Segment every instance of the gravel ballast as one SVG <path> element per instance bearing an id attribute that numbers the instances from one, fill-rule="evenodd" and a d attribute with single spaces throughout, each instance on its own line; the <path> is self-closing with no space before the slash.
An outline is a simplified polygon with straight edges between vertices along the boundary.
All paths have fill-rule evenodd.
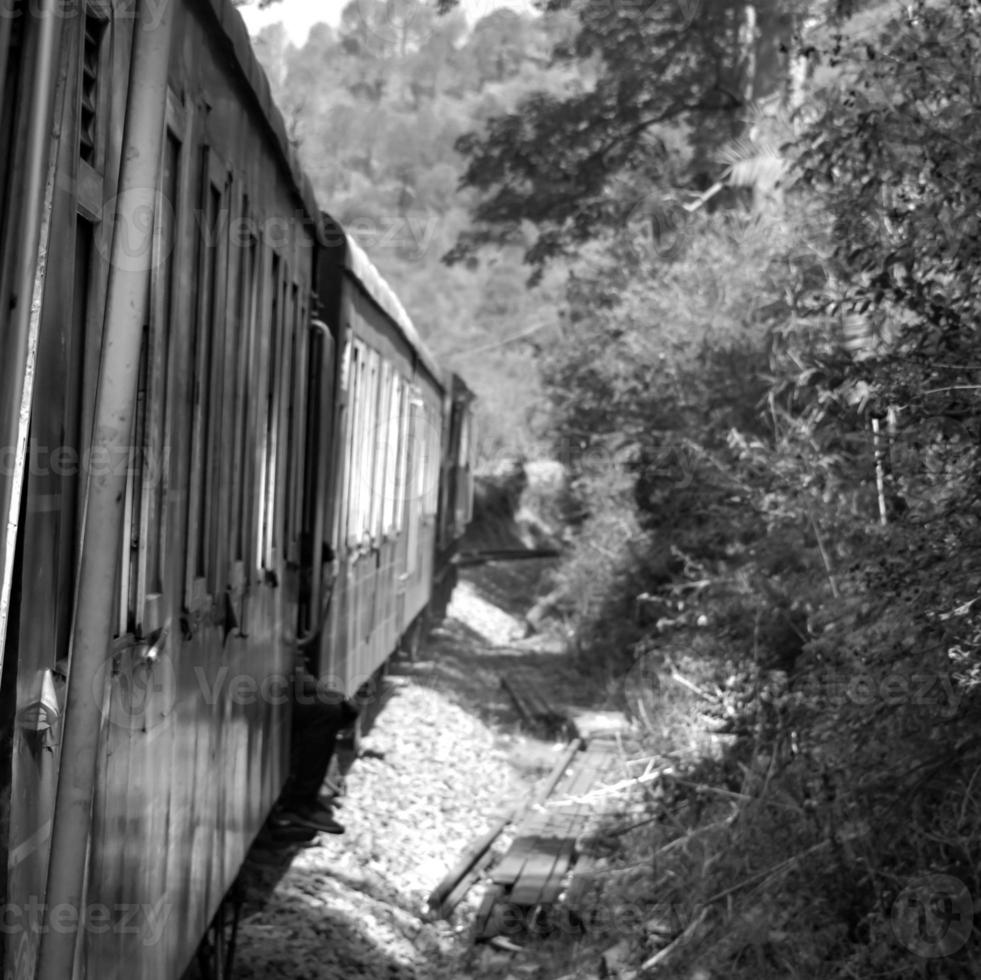
<path id="1" fill-rule="evenodd" d="M 235 957 L 235 977 L 316 980 L 347 978 L 442 980 L 494 975 L 469 943 L 469 929 L 482 889 L 472 889 L 449 922 L 433 920 L 427 905 L 428 896 L 463 850 L 501 815 L 526 796 L 549 770 L 562 749 L 561 743 L 544 742 L 517 731 L 512 707 L 500 687 L 500 674 L 511 669 L 533 670 L 554 685 L 576 685 L 563 656 L 540 641 L 523 641 L 524 624 L 484 599 L 465 581 L 457 588 L 446 622 L 431 635 L 416 664 L 397 664 L 386 685 L 386 700 L 346 779 L 346 793 L 336 815 L 348 830 L 343 836 L 319 835 L 314 846 L 282 852 L 280 864 L 267 867 L 250 860 L 243 875 L 246 898 Z"/>

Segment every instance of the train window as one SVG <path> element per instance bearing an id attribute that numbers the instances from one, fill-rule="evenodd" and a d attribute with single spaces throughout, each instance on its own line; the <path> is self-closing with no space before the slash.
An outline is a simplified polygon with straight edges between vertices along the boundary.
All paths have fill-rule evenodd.
<path id="1" fill-rule="evenodd" d="M 397 523 L 398 505 L 397 507 L 400 458 L 400 449 L 402 441 L 401 421 L 402 407 L 402 383 L 398 372 L 392 368 L 389 380 L 389 391 L 385 445 L 386 455 L 382 521 L 384 534 L 393 534 L 398 530 Z"/>
<path id="2" fill-rule="evenodd" d="M 408 427 L 408 450 L 406 476 L 407 567 L 406 572 L 410 577 L 415 575 L 418 565 L 419 528 L 421 501 L 417 491 L 421 483 L 420 475 L 423 459 L 422 436 L 423 431 L 424 407 L 418 389 L 413 386 L 409 404 Z"/>
<path id="3" fill-rule="evenodd" d="M 104 41 L 107 34 L 108 19 L 90 3 L 86 8 L 84 22 L 82 44 L 79 119 L 79 157 L 94 169 L 101 170 L 103 165 L 102 135 L 104 86 L 102 82 Z"/>
<path id="4" fill-rule="evenodd" d="M 423 401 L 418 414 L 418 423 L 416 444 L 417 462 L 415 473 L 414 495 L 419 502 L 419 510 L 421 515 L 428 514 L 427 483 L 429 464 L 430 441 L 429 434 L 429 418 L 428 407 Z"/>
<path id="5" fill-rule="evenodd" d="M 145 464 L 147 456 L 147 403 L 149 345 L 148 326 L 144 325 L 141 346 L 137 393 L 129 451 L 124 509 L 121 566 L 121 599 L 118 629 L 119 634 L 137 632 L 138 626 L 136 612 L 140 605 L 140 547 L 144 532 L 144 510 L 142 506 L 144 490 Z"/>
<path id="6" fill-rule="evenodd" d="M 427 517 L 434 517 L 438 509 L 439 475 L 441 459 L 440 454 L 440 440 L 441 428 L 439 411 L 430 406 L 425 417 L 424 442 L 424 456 L 422 472 L 423 481 L 420 491 L 423 502 L 423 514 Z"/>
<path id="7" fill-rule="evenodd" d="M 348 411 L 347 418 L 346 451 L 347 463 L 344 492 L 346 525 L 344 529 L 349 547 L 356 543 L 356 518 L 357 506 L 355 492 L 360 451 L 359 432 L 361 415 L 358 396 L 362 366 L 362 352 L 359 344 L 355 342 L 348 347 L 349 355 L 347 377 L 347 399 Z"/>
<path id="8" fill-rule="evenodd" d="M 380 368 L 377 417 L 372 435 L 375 446 L 375 454 L 372 478 L 372 489 L 370 515 L 370 530 L 373 537 L 379 538 L 384 532 L 385 504 L 388 494 L 388 478 L 389 444 L 391 440 L 390 428 L 391 378 L 392 367 L 389 362 L 383 361 Z"/>
<path id="9" fill-rule="evenodd" d="M 251 407 L 253 400 L 250 396 L 254 357 L 255 333 L 255 312 L 257 308 L 258 270 L 259 249 L 257 239 L 251 233 L 244 242 L 239 243 L 235 326 L 230 345 L 239 354 L 235 370 L 233 461 L 231 477 L 231 557 L 233 565 L 237 567 L 230 576 L 233 585 L 246 584 L 235 580 L 245 579 L 250 564 L 247 549 L 250 538 L 246 531 L 251 519 L 251 503 L 247 490 L 252 484 L 252 474 L 254 467 L 254 444 L 250 434 Z M 251 227 L 251 221 L 248 197 L 244 196 L 242 208 L 243 227 Z"/>
<path id="10" fill-rule="evenodd" d="M 283 443 L 284 452 L 281 467 L 284 486 L 278 496 L 280 517 L 278 526 L 288 556 L 295 541 L 294 529 L 297 517 L 294 498 L 297 481 L 296 466 L 298 462 L 295 451 L 296 441 L 297 410 L 303 393 L 297 389 L 301 384 L 302 373 L 298 369 L 299 344 L 301 339 L 296 327 L 296 317 L 298 290 L 291 282 L 290 270 L 284 265 L 285 275 L 283 286 L 283 309 L 284 341 L 282 395 L 282 415 L 285 428 Z"/>
<path id="11" fill-rule="evenodd" d="M 305 355 L 304 334 L 300 317 L 300 292 L 297 283 L 291 285 L 291 334 L 290 383 L 287 390 L 289 399 L 287 447 L 288 471 L 288 486 L 285 498 L 287 507 L 286 520 L 287 545 L 290 549 L 298 544 L 302 513 L 301 493 L 304 454 L 298 447 L 304 446 L 303 415 L 302 407 L 305 399 L 306 385 L 306 374 L 302 367 Z"/>
<path id="12" fill-rule="evenodd" d="M 369 350 L 367 361 L 368 374 L 366 387 L 364 393 L 365 410 L 364 443 L 364 459 L 360 485 L 359 532 L 362 543 L 371 537 L 373 530 L 372 519 L 372 500 L 375 490 L 374 475 L 378 444 L 378 399 L 380 368 L 380 357 L 377 351 Z"/>
<path id="13" fill-rule="evenodd" d="M 472 465 L 473 443 L 473 416 L 468 407 L 461 407 L 462 418 L 459 457 L 459 470 L 457 478 L 457 491 L 458 499 L 456 503 L 458 526 L 461 534 L 472 518 Z"/>
<path id="14" fill-rule="evenodd" d="M 23 49 L 24 26 L 27 21 L 24 10 L 27 0 L 9 0 L 4 5 L 2 22 L 0 22 L 0 126 L 0 132 L 5 138 L 3 145 L 10 148 L 14 110 L 17 95 L 18 81 L 22 76 L 20 69 L 20 60 Z"/>
<path id="15" fill-rule="evenodd" d="M 18 142 L 14 134 L 17 118 L 16 108 L 23 74 L 20 63 L 23 46 L 24 17 L 23 0 L 14 0 L 13 7 L 6 16 L 0 18 L 0 236 L 6 234 L 6 223 L 16 213 L 16 209 L 9 206 L 8 195 L 13 195 L 13 189 L 7 189 L 7 175 L 12 167 L 18 148 Z"/>
<path id="16" fill-rule="evenodd" d="M 304 515 L 305 487 L 308 481 L 307 472 L 308 468 L 316 473 L 318 464 L 316 454 L 307 453 L 310 401 L 314 397 L 308 368 L 311 361 L 313 344 L 311 334 L 308 328 L 309 314 L 305 289 L 294 283 L 294 326 L 298 340 L 298 350 L 295 372 L 297 383 L 302 387 L 297 409 L 296 422 L 297 431 L 295 440 L 297 463 L 293 507 L 293 535 L 298 544 L 305 526 Z"/>
<path id="17" fill-rule="evenodd" d="M 356 344 L 354 352 L 351 395 L 352 401 L 350 463 L 350 474 L 348 482 L 348 495 L 349 505 L 348 528 L 349 544 L 355 548 L 360 542 L 360 488 L 363 477 L 365 406 L 364 393 L 367 382 L 367 360 L 366 351 L 360 344 Z"/>
<path id="18" fill-rule="evenodd" d="M 359 345 L 355 349 L 354 373 L 352 395 L 354 409 L 352 423 L 353 444 L 351 454 L 351 475 L 349 485 L 350 512 L 348 529 L 350 543 L 355 546 L 360 543 L 360 488 L 363 478 L 365 408 L 364 392 L 367 384 L 367 359 L 365 349 Z"/>
<path id="19" fill-rule="evenodd" d="M 164 578 L 164 555 L 166 535 L 167 467 L 168 462 L 166 424 L 169 412 L 166 381 L 169 358 L 169 334 L 174 286 L 176 226 L 173 203 L 179 201 L 182 143 L 168 128 L 165 140 L 161 174 L 162 201 L 157 218 L 159 231 L 155 234 L 155 247 L 158 251 L 154 264 L 154 274 L 151 289 L 151 332 L 153 340 L 151 374 L 151 401 L 153 408 L 148 464 L 150 472 L 147 494 L 149 517 L 147 524 L 144 595 L 162 594 Z"/>
<path id="20" fill-rule="evenodd" d="M 352 472 L 350 488 L 351 500 L 351 517 L 349 525 L 349 535 L 353 546 L 362 545 L 363 529 L 363 503 L 368 453 L 367 439 L 368 427 L 368 395 L 370 376 L 370 352 L 362 345 L 358 351 L 357 368 L 357 382 L 354 394 L 355 413 L 354 426 L 354 443 L 352 455 Z"/>
<path id="21" fill-rule="evenodd" d="M 398 445 L 397 464 L 394 494 L 393 492 L 394 522 L 395 532 L 401 532 L 404 527 L 409 483 L 407 473 L 410 458 L 409 454 L 410 436 L 410 392 L 407 382 L 400 380 L 399 386 Z"/>
<path id="22" fill-rule="evenodd" d="M 168 126 L 162 152 L 160 205 L 155 214 L 153 274 L 148 289 L 147 321 L 143 329 L 137 387 L 128 460 L 120 573 L 119 633 L 149 634 L 162 627 L 162 608 L 164 545 L 166 539 L 167 441 L 167 369 L 169 354 L 169 328 L 174 285 L 174 212 L 169 203 L 179 200 L 182 144 Z"/>
<path id="23" fill-rule="evenodd" d="M 280 370 L 277 397 L 277 415 L 279 427 L 277 473 L 277 481 L 274 485 L 274 509 L 273 544 L 276 554 L 281 554 L 284 544 L 284 533 L 287 517 L 287 504 L 290 487 L 290 452 L 289 439 L 291 423 L 290 410 L 293 397 L 292 387 L 293 383 L 292 370 L 293 342 L 292 319 L 289 286 L 290 272 L 286 262 L 281 260 L 281 271 L 279 303 Z"/>
<path id="24" fill-rule="evenodd" d="M 265 399 L 265 421 L 261 508 L 260 547 L 259 556 L 263 569 L 272 570 L 275 562 L 274 549 L 275 493 L 278 474 L 277 470 L 279 442 L 278 435 L 278 381 L 281 354 L 280 347 L 281 328 L 280 257 L 273 254 L 269 281 L 271 289 L 269 328 L 266 332 L 269 339 Z"/>
<path id="25" fill-rule="evenodd" d="M 191 400 L 190 491 L 188 503 L 186 591 L 185 600 L 189 608 L 201 605 L 215 589 L 214 546 L 216 460 L 220 418 L 222 359 L 215 354 L 222 350 L 224 314 L 222 290 L 225 249 L 221 233 L 225 179 L 210 148 L 202 150 L 202 198 L 198 224 L 198 250 L 195 275 L 193 387 Z"/>

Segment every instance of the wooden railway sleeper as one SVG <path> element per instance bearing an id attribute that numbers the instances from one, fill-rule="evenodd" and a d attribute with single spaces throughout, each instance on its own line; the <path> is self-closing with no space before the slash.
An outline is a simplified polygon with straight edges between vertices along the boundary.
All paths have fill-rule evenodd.
<path id="1" fill-rule="evenodd" d="M 501 683 L 513 701 L 520 716 L 527 726 L 532 728 L 541 727 L 552 737 L 570 733 L 570 719 L 550 703 L 533 683 L 523 680 L 521 690 L 506 676 L 502 676 Z"/>

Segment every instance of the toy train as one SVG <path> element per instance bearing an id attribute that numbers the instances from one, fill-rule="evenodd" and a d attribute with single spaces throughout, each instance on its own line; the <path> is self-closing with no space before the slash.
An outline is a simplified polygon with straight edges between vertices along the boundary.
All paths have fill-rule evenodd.
<path id="1" fill-rule="evenodd" d="M 398 647 L 415 643 L 426 617 L 444 608 L 455 580 L 454 555 L 472 506 L 472 395 L 460 378 L 445 374 L 425 349 L 402 305 L 355 242 L 318 209 L 231 0 L 13 0 L 0 15 L 0 557 L 0 703 L 0 840 L 4 861 L 0 949 L 6 978 L 175 978 L 186 969 L 284 783 L 289 764 L 290 680 L 299 649 L 331 687 L 350 694 L 369 682 Z"/>

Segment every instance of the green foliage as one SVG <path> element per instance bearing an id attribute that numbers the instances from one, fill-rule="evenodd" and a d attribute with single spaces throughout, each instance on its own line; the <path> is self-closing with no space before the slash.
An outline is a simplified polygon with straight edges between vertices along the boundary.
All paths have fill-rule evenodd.
<path id="1" fill-rule="evenodd" d="M 874 411 L 897 410 L 912 443 L 938 450 L 953 439 L 969 444 L 977 438 L 977 333 L 981 256 L 981 181 L 972 162 L 979 149 L 978 51 L 981 44 L 981 6 L 968 0 L 942 5 L 916 3 L 881 32 L 856 44 L 841 40 L 825 55 L 843 61 L 848 69 L 815 95 L 819 111 L 799 165 L 804 178 L 820 193 L 834 221 L 833 286 L 820 297 L 846 324 L 862 364 L 848 380 Z M 917 484 L 926 474 L 905 477 Z"/>
<path id="2" fill-rule="evenodd" d="M 412 0 L 371 6 L 374 28 L 347 17 L 339 33 L 316 31 L 300 53 L 279 45 L 284 103 L 325 200 L 370 241 L 438 353 L 465 370 L 488 404 L 485 452 L 534 452 L 539 369 L 554 452 L 569 468 L 579 510 L 569 557 L 558 575 L 559 606 L 575 627 L 579 665 L 622 684 L 630 708 L 651 731 L 651 753 L 665 753 L 664 737 L 685 741 L 684 765 L 661 785 L 664 823 L 637 846 L 653 877 L 643 885 L 654 916 L 671 911 L 678 964 L 741 980 L 769 977 L 971 977 L 981 965 L 977 936 L 943 957 L 921 956 L 903 915 L 924 876 L 953 875 L 975 897 L 981 887 L 981 602 L 981 361 L 977 353 L 981 130 L 978 117 L 981 5 L 971 0 L 867 8 L 848 21 L 846 5 L 616 4 L 585 0 L 534 20 L 499 11 L 465 34 L 453 22 L 411 17 Z M 554 271 L 534 293 L 522 288 L 522 256 L 541 273 L 552 259 L 577 254 L 567 283 Z M 667 696 L 655 705 L 643 683 L 676 684 L 679 668 L 699 694 L 683 711 Z M 632 938 L 638 962 L 666 944 L 647 933 Z M 781 50 L 802 27 L 810 66 Z M 379 230 L 394 217 L 408 228 L 388 249 Z M 450 248 L 460 264 L 437 277 L 437 254 Z M 456 195 L 457 144 L 465 159 L 465 192 Z M 497 244 L 497 260 L 477 264 L 478 249 Z M 675 720 L 666 732 L 658 704 Z"/>
<path id="3" fill-rule="evenodd" d="M 582 663 L 625 677 L 628 704 L 645 704 L 637 679 L 672 684 L 681 662 L 700 693 L 697 711 L 730 744 L 718 760 L 693 739 L 678 783 L 663 780 L 664 808 L 682 816 L 636 845 L 635 858 L 692 835 L 692 843 L 652 862 L 657 914 L 669 906 L 677 919 L 672 967 L 734 977 L 971 977 L 981 968 L 981 944 L 970 930 L 935 950 L 917 930 L 914 913 L 940 915 L 917 891 L 944 875 L 965 892 L 969 927 L 981 850 L 981 696 L 981 498 L 976 215 L 981 209 L 974 171 L 981 5 L 965 2 L 917 5 L 896 21 L 866 20 L 824 52 L 822 83 L 807 109 L 811 124 L 796 146 L 759 154 L 792 161 L 805 181 L 778 207 L 749 220 L 737 211 L 704 216 L 646 238 L 632 224 L 587 254 L 571 283 L 563 349 L 550 351 L 543 364 L 558 439 L 572 457 L 589 514 L 567 576 L 572 596 L 590 583 L 580 553 L 610 533 L 614 557 L 581 617 Z M 653 704 L 645 705 L 654 752 L 666 752 Z M 639 961 L 666 944 L 648 937 L 634 951 Z M 604 901 L 623 901 L 614 887 Z"/>
<path id="4" fill-rule="evenodd" d="M 511 111 L 489 118 L 483 131 L 468 132 L 456 145 L 468 160 L 463 182 L 480 192 L 473 228 L 464 230 L 447 260 L 464 261 L 486 245 L 520 242 L 523 223 L 533 223 L 536 233 L 524 256 L 538 270 L 555 258 L 574 254 L 582 245 L 629 220 L 641 202 L 652 195 L 670 199 L 679 187 L 699 193 L 723 175 L 717 154 L 733 137 L 741 135 L 755 100 L 777 93 L 784 84 L 788 46 L 806 4 L 685 3 L 611 4 L 606 0 L 586 0 L 572 6 L 579 20 L 575 36 L 556 45 L 553 55 L 558 66 L 576 66 L 563 90 L 533 92 Z M 569 6 L 558 1 L 548 7 L 553 10 Z"/>

